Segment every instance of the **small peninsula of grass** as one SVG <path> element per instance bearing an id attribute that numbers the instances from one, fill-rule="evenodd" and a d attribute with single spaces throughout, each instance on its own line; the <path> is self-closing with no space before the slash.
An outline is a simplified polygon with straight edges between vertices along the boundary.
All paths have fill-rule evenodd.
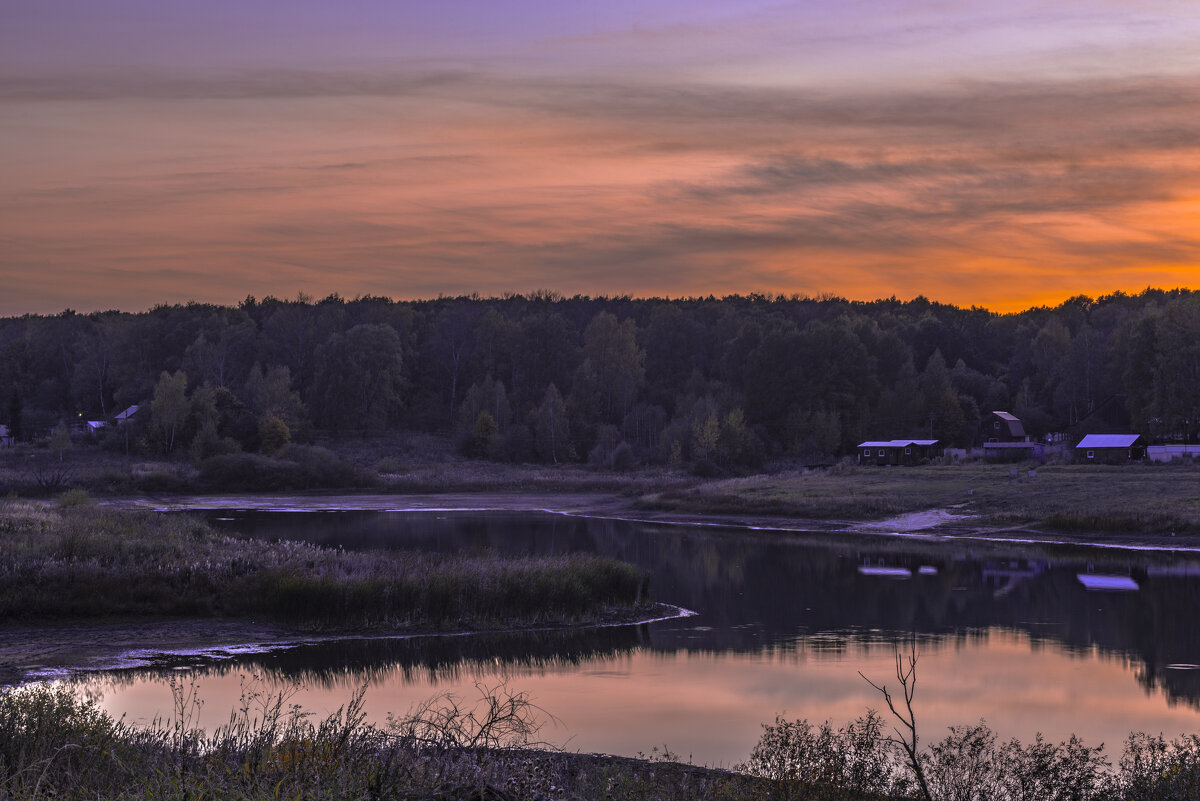
<path id="1" fill-rule="evenodd" d="M 582 623 L 631 616 L 647 601 L 647 575 L 630 564 L 584 555 L 511 559 L 492 556 L 448 556 L 406 552 L 352 552 L 287 541 L 274 543 L 223 536 L 190 517 L 110 510 L 87 503 L 53 506 L 23 500 L 0 501 L 0 622 L 42 622 L 145 617 L 223 617 L 268 620 L 305 629 L 419 630 Z"/>

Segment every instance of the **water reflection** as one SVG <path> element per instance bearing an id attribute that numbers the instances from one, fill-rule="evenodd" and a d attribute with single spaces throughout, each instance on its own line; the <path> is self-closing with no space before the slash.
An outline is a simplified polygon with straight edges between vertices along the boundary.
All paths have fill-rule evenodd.
<path id="1" fill-rule="evenodd" d="M 494 552 L 510 555 L 586 552 L 610 556 L 649 568 L 655 597 L 697 611 L 700 616 L 681 624 L 655 625 L 647 647 L 666 651 L 753 652 L 797 638 L 825 635 L 827 653 L 846 647 L 845 632 L 876 631 L 893 640 L 906 635 L 942 635 L 1001 628 L 1025 632 L 1033 641 L 1049 641 L 1082 654 L 1096 648 L 1134 657 L 1140 664 L 1137 677 L 1147 689 L 1163 689 L 1172 700 L 1200 703 L 1200 673 L 1165 666 L 1200 663 L 1200 559 L 1193 556 L 1006 544 L 936 542 L 863 536 L 831 537 L 653 525 L 535 513 L 367 512 L 270 513 L 221 510 L 206 513 L 214 525 L 245 536 L 300 539 L 350 548 L 415 548 L 445 552 Z M 1136 593 L 1089 592 L 1080 575 L 1119 578 L 1137 587 Z M 864 567 L 906 571 L 906 578 L 862 572 Z"/>
<path id="2" fill-rule="evenodd" d="M 351 548 L 407 548 L 511 554 L 600 553 L 648 568 L 656 598 L 697 611 L 697 616 L 634 627 L 398 640 L 351 639 L 223 660 L 195 672 L 211 709 L 232 708 L 242 675 L 259 674 L 278 687 L 298 682 L 309 688 L 303 701 L 317 711 L 336 708 L 359 683 L 369 683 L 374 715 L 403 710 L 443 688 L 471 694 L 474 680 L 509 678 L 562 720 L 571 747 L 631 754 L 658 745 L 725 765 L 746 756 L 763 723 L 778 713 L 844 722 L 879 702 L 856 672 L 888 680 L 895 643 L 914 635 L 921 642 L 921 712 L 934 734 L 943 726 L 986 717 L 1002 736 L 1063 738 L 1074 732 L 1115 745 L 1131 728 L 1172 733 L 1196 727 L 1200 687 L 1200 620 L 1200 560 L 1190 557 L 1031 546 L 729 531 L 520 513 L 270 513 L 221 511 L 208 512 L 214 525 L 244 536 L 299 539 Z M 171 708 L 161 677 L 176 664 L 166 661 L 157 671 L 129 672 L 86 680 L 115 712 Z M 1111 592 L 1113 583 L 1136 590 Z"/>

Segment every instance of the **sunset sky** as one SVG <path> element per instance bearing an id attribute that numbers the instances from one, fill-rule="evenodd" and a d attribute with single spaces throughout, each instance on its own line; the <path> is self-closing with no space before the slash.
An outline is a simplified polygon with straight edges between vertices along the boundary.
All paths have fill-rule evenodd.
<path id="1" fill-rule="evenodd" d="M 1005 310 L 1117 290 L 1200 285 L 1200 9 L 1194 0 L 860 0 L 812 0 L 808 2 L 495 0 L 204 0 L 0 0 L 0 315 L 117 308 L 135 311 L 163 302 L 237 302 L 248 294 L 418 297 L 551 289 L 567 294 L 691 295 L 766 292 L 933 299 Z"/>

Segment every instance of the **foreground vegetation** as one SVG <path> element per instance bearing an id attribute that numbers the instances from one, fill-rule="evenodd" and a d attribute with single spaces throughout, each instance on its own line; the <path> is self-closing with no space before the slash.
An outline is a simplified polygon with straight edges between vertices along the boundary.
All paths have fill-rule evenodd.
<path id="1" fill-rule="evenodd" d="M 189 517 L 113 511 L 92 505 L 84 495 L 70 494 L 57 507 L 26 501 L 0 501 L 0 621 L 21 622 L 138 616 L 253 617 L 305 628 L 439 628 L 568 623 L 628 614 L 647 601 L 647 576 L 631 565 L 584 555 L 514 559 L 391 552 L 349 552 L 294 542 L 271 543 L 221 536 Z"/>
<path id="2" fill-rule="evenodd" d="M 1099 533 L 1172 536 L 1200 535 L 1200 468 L 1190 465 L 1069 465 L 1021 466 L 972 464 L 890 468 L 843 466 L 827 471 L 758 476 L 709 482 L 645 495 L 637 503 L 642 508 L 699 514 L 774 515 L 816 520 L 872 520 L 938 508 L 973 517 L 968 524 L 982 528 L 1025 527 L 1068 533 Z"/>
<path id="3" fill-rule="evenodd" d="M 929 799 L 936 801 L 1168 801 L 1196 798 L 1200 788 L 1200 737 L 1171 741 L 1139 734 L 1131 736 L 1115 768 L 1100 747 L 1092 748 L 1074 738 L 1064 743 L 1000 743 L 985 725 L 954 727 L 946 738 L 919 752 L 926 790 L 919 789 L 901 751 L 886 735 L 881 717 L 871 713 L 841 729 L 782 719 L 766 727 L 748 762 L 729 771 L 680 764 L 668 751 L 639 759 L 572 754 L 536 748 L 540 714 L 524 694 L 483 686 L 476 702 L 443 695 L 392 719 L 382 728 L 366 723 L 361 690 L 341 710 L 316 722 L 288 703 L 288 693 L 267 695 L 250 685 L 228 723 L 207 734 L 189 725 L 198 703 L 193 688 L 174 682 L 175 714 L 142 729 L 117 720 L 63 686 L 33 686 L 0 692 L 0 797 L 8 799 L 85 798 L 107 801 L 120 799 L 279 798 L 435 799 L 439 801 L 516 801 L 575 800 L 647 801 L 836 800 Z"/>

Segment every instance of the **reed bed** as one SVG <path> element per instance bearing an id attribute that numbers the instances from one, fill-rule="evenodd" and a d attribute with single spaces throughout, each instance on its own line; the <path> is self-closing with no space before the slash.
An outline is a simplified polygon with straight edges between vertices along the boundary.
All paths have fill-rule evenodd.
<path id="1" fill-rule="evenodd" d="M 537 710 L 522 693 L 484 687 L 476 700 L 440 696 L 398 717 L 382 729 L 364 722 L 362 691 L 332 715 L 316 722 L 288 702 L 287 694 L 244 693 L 241 707 L 233 712 L 228 723 L 209 733 L 191 728 L 189 714 L 198 701 L 186 684 L 176 685 L 174 713 L 141 729 L 116 720 L 63 686 L 35 686 L 0 692 L 0 798 L 21 801 L 52 798 L 125 799 L 398 799 L 430 801 L 522 801 L 529 799 L 608 799 L 633 801 L 766 798 L 767 782 L 752 777 L 669 762 L 657 753 L 652 761 L 573 754 L 543 750 L 535 740 L 540 725 Z"/>
<path id="2" fill-rule="evenodd" d="M 292 541 L 270 542 L 223 536 L 189 517 L 107 509 L 76 501 L 58 508 L 26 501 L 0 501 L 0 622 L 150 616 L 218 616 L 266 618 L 303 628 L 431 628 L 566 623 L 605 618 L 648 603 L 648 575 L 631 565 L 587 555 L 512 559 L 489 556 L 446 556 L 407 552 L 351 552 Z"/>

